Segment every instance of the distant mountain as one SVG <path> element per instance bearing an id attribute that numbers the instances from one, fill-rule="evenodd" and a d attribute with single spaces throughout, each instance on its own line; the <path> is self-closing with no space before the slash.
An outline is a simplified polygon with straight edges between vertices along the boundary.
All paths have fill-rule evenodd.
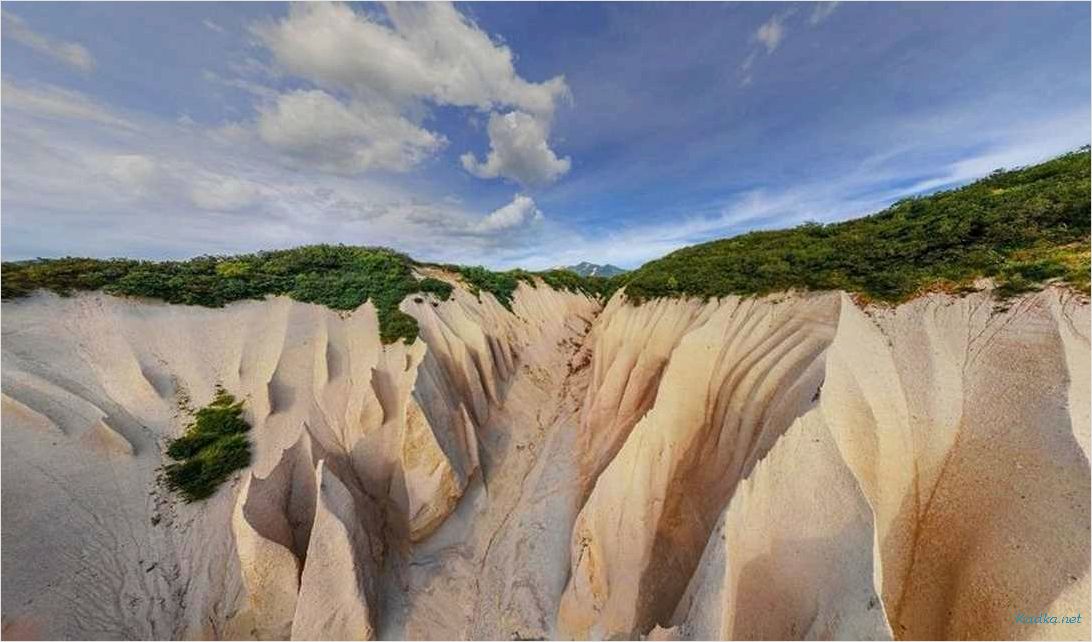
<path id="1" fill-rule="evenodd" d="M 600 265 L 587 262 L 583 262 L 570 266 L 563 266 L 558 269 L 568 270 L 584 277 L 592 276 L 611 277 L 626 272 L 626 270 L 610 264 Z"/>

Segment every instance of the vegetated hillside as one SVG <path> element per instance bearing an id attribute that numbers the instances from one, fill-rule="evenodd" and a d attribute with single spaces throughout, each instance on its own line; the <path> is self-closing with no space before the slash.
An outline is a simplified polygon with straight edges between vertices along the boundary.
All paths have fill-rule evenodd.
<path id="1" fill-rule="evenodd" d="M 534 285 L 536 276 L 554 289 L 578 292 L 605 299 L 621 287 L 634 302 L 660 297 L 746 295 L 793 289 L 843 289 L 877 301 L 900 302 L 928 290 L 966 291 L 979 276 L 994 278 L 1002 297 L 1037 288 L 1054 279 L 1089 292 L 1089 149 L 1083 148 L 1039 165 L 996 173 L 963 188 L 899 202 L 884 211 L 865 218 L 833 224 L 808 223 L 789 230 L 757 232 L 685 248 L 635 270 L 609 278 L 580 275 L 566 268 L 534 273 L 520 269 L 498 272 L 478 266 L 423 264 L 389 248 L 321 245 L 235 256 L 204 256 L 184 261 L 69 258 L 8 262 L 2 264 L 2 296 L 15 299 L 42 287 L 63 295 L 82 290 L 101 290 L 117 295 L 149 297 L 172 303 L 218 307 L 233 301 L 279 295 L 349 311 L 370 300 L 378 310 L 383 342 L 412 341 L 417 335 L 417 322 L 397 308 L 408 295 L 425 292 L 446 301 L 452 287 L 440 279 L 415 277 L 414 267 L 433 266 L 457 273 L 473 292 L 489 291 L 508 309 L 520 280 Z"/>
<path id="2" fill-rule="evenodd" d="M 636 302 L 657 297 L 746 295 L 796 289 L 818 290 L 839 289 L 861 294 L 867 299 L 898 303 L 928 290 L 967 291 L 977 277 L 993 277 L 1002 298 L 1038 288 L 1055 279 L 1089 293 L 1090 159 L 1088 147 L 1037 165 L 1010 171 L 1000 171 L 962 188 L 898 202 L 881 212 L 864 218 L 831 224 L 807 223 L 793 229 L 755 232 L 685 248 L 612 280 L 612 289 L 624 286 L 627 295 Z"/>
<path id="3" fill-rule="evenodd" d="M 609 279 L 598 277 L 584 277 L 564 269 L 555 269 L 539 272 L 531 272 L 519 268 L 501 272 L 496 272 L 480 266 L 464 266 L 449 264 L 427 264 L 458 274 L 473 292 L 488 291 L 503 305 L 511 311 L 512 296 L 520 281 L 526 282 L 533 285 L 535 277 L 540 278 L 553 289 L 574 292 L 580 292 L 596 298 L 603 298 L 614 290 Z"/>
<path id="4" fill-rule="evenodd" d="M 626 270 L 610 264 L 601 265 L 590 263 L 585 261 L 578 264 L 559 268 L 573 272 L 581 276 L 589 277 L 592 276 L 608 278 L 624 274 Z"/>
<path id="5" fill-rule="evenodd" d="M 415 293 L 432 294 L 445 301 L 451 294 L 451 284 L 434 278 L 417 278 L 412 270 L 421 265 L 405 255 L 388 248 L 335 245 L 317 245 L 234 256 L 203 256 L 184 261 L 143 261 L 124 259 L 61 258 L 2 263 L 2 298 L 17 298 L 43 288 L 65 295 L 76 291 L 101 290 L 114 295 L 148 297 L 171 303 L 217 307 L 233 301 L 279 295 L 340 310 L 353 310 L 370 299 L 378 310 L 382 340 L 388 344 L 400 339 L 411 343 L 418 334 L 417 321 L 397 309 L 401 301 Z M 605 280 L 586 279 L 565 271 L 552 271 L 535 274 L 521 270 L 499 273 L 480 267 L 443 266 L 460 274 L 472 289 L 491 291 L 504 306 L 510 307 L 512 293 L 521 279 L 533 285 L 536 274 L 553 288 L 596 294 L 604 288 Z"/>

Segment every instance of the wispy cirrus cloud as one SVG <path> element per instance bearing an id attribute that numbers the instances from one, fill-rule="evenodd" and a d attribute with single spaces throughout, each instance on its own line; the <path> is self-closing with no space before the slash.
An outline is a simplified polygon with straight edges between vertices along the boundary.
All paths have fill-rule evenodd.
<path id="1" fill-rule="evenodd" d="M 773 53 L 777 48 L 785 36 L 786 30 L 784 23 L 787 18 L 792 15 L 793 11 L 792 10 L 773 15 L 770 19 L 758 27 L 754 35 L 755 40 L 762 44 L 765 47 L 767 55 Z"/>
<path id="2" fill-rule="evenodd" d="M 813 26 L 817 25 L 829 18 L 838 7 L 840 2 L 836 0 L 815 3 L 814 8 L 808 19 L 809 24 Z"/>
<path id="3" fill-rule="evenodd" d="M 798 13 L 798 7 L 794 6 L 775 13 L 757 27 L 751 37 L 751 41 L 757 44 L 748 53 L 739 66 L 740 82 L 742 86 L 749 85 L 754 79 L 752 68 L 757 60 L 760 53 L 770 56 L 779 48 L 789 34 L 790 28 L 789 23 L 795 19 Z M 837 1 L 814 2 L 814 8 L 805 20 L 810 27 L 816 27 L 828 19 L 841 3 Z"/>
<path id="4" fill-rule="evenodd" d="M 25 20 L 7 10 L 1 12 L 3 36 L 13 41 L 75 69 L 82 72 L 91 72 L 95 66 L 95 60 L 87 48 L 78 43 L 58 40 L 32 30 Z"/>
<path id="5" fill-rule="evenodd" d="M 81 93 L 64 89 L 51 85 L 33 84 L 10 81 L 5 79 L 0 84 L 3 101 L 2 105 L 5 110 L 17 111 L 37 119 L 51 118 L 86 121 L 90 123 L 132 131 L 138 128 L 132 121 L 111 111 L 100 103 Z"/>

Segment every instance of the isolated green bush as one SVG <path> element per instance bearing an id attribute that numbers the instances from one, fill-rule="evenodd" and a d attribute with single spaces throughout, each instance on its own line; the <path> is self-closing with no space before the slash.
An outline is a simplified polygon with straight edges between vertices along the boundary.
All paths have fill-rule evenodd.
<path id="1" fill-rule="evenodd" d="M 166 465 L 164 470 L 168 488 L 180 494 L 187 503 L 210 497 L 225 480 L 235 471 L 249 466 L 251 461 L 250 445 L 246 434 L 251 428 L 242 416 L 243 403 L 225 391 L 219 390 L 211 403 L 207 406 L 198 410 L 193 421 L 182 436 L 170 442 L 167 449 L 168 456 L 177 462 Z"/>

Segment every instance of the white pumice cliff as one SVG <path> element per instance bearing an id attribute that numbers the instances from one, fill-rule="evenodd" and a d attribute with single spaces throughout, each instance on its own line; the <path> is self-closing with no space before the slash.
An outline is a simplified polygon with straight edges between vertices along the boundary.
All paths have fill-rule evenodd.
<path id="1" fill-rule="evenodd" d="M 1090 599 L 1090 358 L 1088 301 L 1055 287 L 999 305 L 985 292 L 958 298 L 934 293 L 894 308 L 863 307 L 839 292 L 628 303 L 619 293 L 604 306 L 581 295 L 520 283 L 510 313 L 485 292 L 480 298 L 457 286 L 450 301 L 410 296 L 401 307 L 421 324 L 417 342 L 383 346 L 371 303 L 347 314 L 279 297 L 209 309 L 86 294 L 65 298 L 43 293 L 2 305 L 2 593 L 5 638 L 459 639 L 572 638 L 743 639 L 1089 638 L 1089 624 L 1045 626 L 1017 622 L 1016 613 L 1085 613 Z M 184 505 L 159 480 L 165 448 L 220 385 L 244 401 L 255 460 L 207 501 Z"/>

